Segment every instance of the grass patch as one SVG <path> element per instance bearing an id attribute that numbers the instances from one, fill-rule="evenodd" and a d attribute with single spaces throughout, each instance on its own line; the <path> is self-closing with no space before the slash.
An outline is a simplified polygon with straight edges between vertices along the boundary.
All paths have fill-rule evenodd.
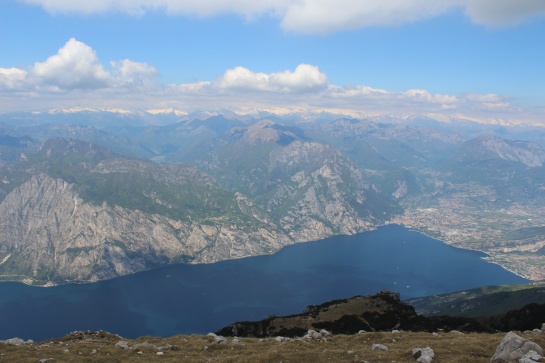
<path id="1" fill-rule="evenodd" d="M 477 363 L 489 362 L 505 333 L 491 334 L 471 334 L 439 333 L 436 337 L 429 333 L 390 332 L 332 336 L 324 341 L 306 341 L 297 339 L 281 343 L 270 337 L 261 341 L 254 338 L 240 338 L 241 344 L 233 344 L 229 337 L 227 344 L 215 345 L 211 337 L 199 335 L 180 335 L 167 338 L 143 337 L 133 340 L 124 339 L 114 335 L 102 332 L 100 333 L 79 333 L 60 338 L 18 347 L 0 344 L 0 359 L 7 362 L 36 362 L 42 359 L 54 358 L 51 362 L 191 362 L 313 362 L 415 362 L 410 352 L 414 348 L 432 347 L 436 355 L 434 361 L 445 363 L 472 362 Z M 130 346 L 139 343 L 148 342 L 160 347 L 175 345 L 177 350 L 162 350 L 163 354 L 159 356 L 154 349 L 142 349 L 142 355 L 133 350 L 123 350 L 114 346 L 120 340 L 127 340 Z M 545 334 L 518 333 L 541 346 L 545 346 Z M 371 346 L 377 342 L 388 347 L 388 351 L 374 351 Z"/>

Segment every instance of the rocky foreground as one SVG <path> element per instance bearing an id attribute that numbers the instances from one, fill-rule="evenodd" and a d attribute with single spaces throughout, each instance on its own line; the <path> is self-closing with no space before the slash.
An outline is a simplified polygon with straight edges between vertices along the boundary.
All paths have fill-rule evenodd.
<path id="1" fill-rule="evenodd" d="M 281 339 L 277 338 L 224 338 L 211 333 L 207 336 L 197 335 L 182 335 L 166 338 L 142 337 L 135 340 L 126 340 L 116 335 L 104 332 L 74 332 L 65 337 L 38 342 L 13 341 L 19 345 L 0 342 L 0 361 L 9 362 L 135 362 L 318 362 L 440 362 L 444 363 L 475 362 L 490 362 L 493 356 L 497 362 L 507 362 L 496 353 L 502 354 L 505 347 L 510 347 L 513 341 L 522 342 L 521 349 L 515 351 L 519 358 L 510 361 L 528 363 L 541 361 L 530 358 L 544 355 L 543 351 L 535 353 L 536 346 L 541 347 L 545 346 L 545 331 L 517 333 L 516 338 L 503 345 L 501 341 L 515 333 L 497 333 L 493 334 L 452 332 L 418 333 L 399 331 L 390 332 L 373 332 L 350 335 L 329 335 L 312 338 Z"/>

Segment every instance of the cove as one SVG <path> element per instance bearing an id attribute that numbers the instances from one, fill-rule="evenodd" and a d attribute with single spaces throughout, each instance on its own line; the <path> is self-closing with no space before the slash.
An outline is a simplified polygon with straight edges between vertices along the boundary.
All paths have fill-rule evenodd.
<path id="1" fill-rule="evenodd" d="M 483 253 L 454 248 L 439 241 L 397 225 L 388 225 L 373 231 L 351 236 L 338 236 L 319 241 L 289 246 L 272 255 L 252 257 L 203 265 L 174 265 L 98 283 L 66 285 L 48 288 L 33 287 L 18 283 L 0 283 L 0 339 L 19 337 L 36 341 L 63 336 L 74 330 L 105 330 L 129 338 L 146 335 L 165 336 L 196 333 L 205 334 L 237 321 L 262 319 L 270 315 L 286 315 L 300 312 L 308 305 L 321 303 L 329 300 L 371 294 L 383 289 L 400 292 L 402 298 L 431 295 L 489 285 L 527 283 L 525 279 L 482 259 Z"/>

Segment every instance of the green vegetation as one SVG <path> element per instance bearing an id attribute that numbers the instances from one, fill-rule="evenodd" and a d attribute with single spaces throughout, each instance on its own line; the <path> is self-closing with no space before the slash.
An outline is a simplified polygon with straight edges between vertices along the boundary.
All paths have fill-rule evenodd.
<path id="1" fill-rule="evenodd" d="M 444 315 L 469 317 L 488 316 L 501 314 L 511 310 L 518 309 L 530 303 L 545 303 L 545 281 L 542 284 L 512 285 L 488 286 L 464 291 L 432 296 L 408 299 L 406 302 L 414 306 L 417 311 L 427 316 L 439 316 Z"/>

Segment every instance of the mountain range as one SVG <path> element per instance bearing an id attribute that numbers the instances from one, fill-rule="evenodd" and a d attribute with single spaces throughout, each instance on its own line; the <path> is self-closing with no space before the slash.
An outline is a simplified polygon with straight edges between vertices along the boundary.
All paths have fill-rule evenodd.
<path id="1" fill-rule="evenodd" d="M 355 119 L 340 115 L 284 116 L 258 110 L 242 115 L 231 112 L 186 114 L 172 112 L 156 113 L 121 113 L 83 110 L 74 112 L 0 114 L 0 278 L 41 285 L 96 281 L 173 263 L 204 263 L 274 252 L 289 244 L 316 240 L 335 235 L 359 233 L 387 223 L 399 223 L 438 238 L 455 246 L 487 252 L 489 259 L 529 279 L 545 279 L 545 206 L 545 129 L 536 127 L 484 125 L 465 121 L 442 122 L 424 117 Z"/>

